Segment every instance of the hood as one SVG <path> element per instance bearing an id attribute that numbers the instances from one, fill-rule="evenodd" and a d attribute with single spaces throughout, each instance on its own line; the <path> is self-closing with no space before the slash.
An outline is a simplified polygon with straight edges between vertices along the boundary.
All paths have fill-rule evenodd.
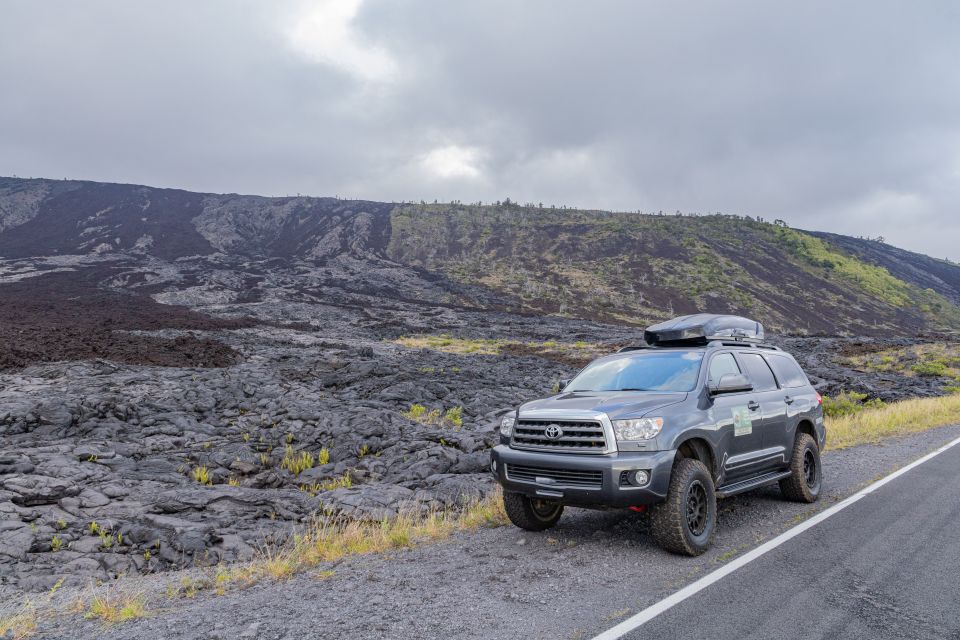
<path id="1" fill-rule="evenodd" d="M 687 398 L 687 393 L 633 392 L 571 392 L 522 404 L 519 410 L 521 419 L 525 413 L 537 411 L 548 411 L 560 419 L 563 411 L 580 412 L 588 411 L 605 413 L 612 419 L 631 417 L 641 417 L 651 411 L 682 401 Z"/>

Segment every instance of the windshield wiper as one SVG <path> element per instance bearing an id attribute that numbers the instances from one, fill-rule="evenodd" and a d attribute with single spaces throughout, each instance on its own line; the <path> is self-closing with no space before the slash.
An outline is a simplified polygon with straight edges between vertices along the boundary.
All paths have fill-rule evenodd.
<path id="1" fill-rule="evenodd" d="M 617 390 L 618 391 L 654 391 L 653 389 L 641 388 L 622 388 Z"/>

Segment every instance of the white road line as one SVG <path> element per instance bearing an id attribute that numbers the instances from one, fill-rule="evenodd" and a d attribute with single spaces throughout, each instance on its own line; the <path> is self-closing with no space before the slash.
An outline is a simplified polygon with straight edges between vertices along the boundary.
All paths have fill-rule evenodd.
<path id="1" fill-rule="evenodd" d="M 833 506 L 825 510 L 712 572 L 666 598 L 641 611 L 606 631 L 594 637 L 593 640 L 615 640 L 636 629 L 657 616 L 720 580 L 726 576 L 846 508 L 888 483 L 954 446 L 960 443 L 959 437 L 933 452 L 928 454 L 870 485 Z"/>

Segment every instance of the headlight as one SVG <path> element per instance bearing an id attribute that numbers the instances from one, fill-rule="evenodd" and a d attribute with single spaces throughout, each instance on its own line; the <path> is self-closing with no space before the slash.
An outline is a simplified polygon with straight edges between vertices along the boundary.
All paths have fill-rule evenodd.
<path id="1" fill-rule="evenodd" d="M 500 425 L 500 434 L 505 437 L 510 437 L 512 433 L 512 430 L 515 424 L 516 420 L 514 416 L 506 416 L 502 418 Z"/>
<path id="2" fill-rule="evenodd" d="M 653 418 L 647 418 L 623 420 L 616 420 L 612 421 L 613 427 L 617 441 L 628 441 L 647 440 L 656 437 L 661 431 L 663 424 L 663 419 L 658 417 Z"/>

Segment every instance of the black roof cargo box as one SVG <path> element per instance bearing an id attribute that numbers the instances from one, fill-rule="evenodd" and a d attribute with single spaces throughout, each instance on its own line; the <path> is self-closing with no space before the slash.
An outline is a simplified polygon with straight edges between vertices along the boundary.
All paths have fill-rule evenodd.
<path id="1" fill-rule="evenodd" d="M 691 344 L 705 344 L 712 340 L 740 341 L 753 343 L 762 341 L 764 337 L 764 329 L 760 323 L 740 316 L 711 314 L 697 314 L 679 317 L 648 327 L 644 333 L 645 341 L 651 346 L 665 346 Z"/>

